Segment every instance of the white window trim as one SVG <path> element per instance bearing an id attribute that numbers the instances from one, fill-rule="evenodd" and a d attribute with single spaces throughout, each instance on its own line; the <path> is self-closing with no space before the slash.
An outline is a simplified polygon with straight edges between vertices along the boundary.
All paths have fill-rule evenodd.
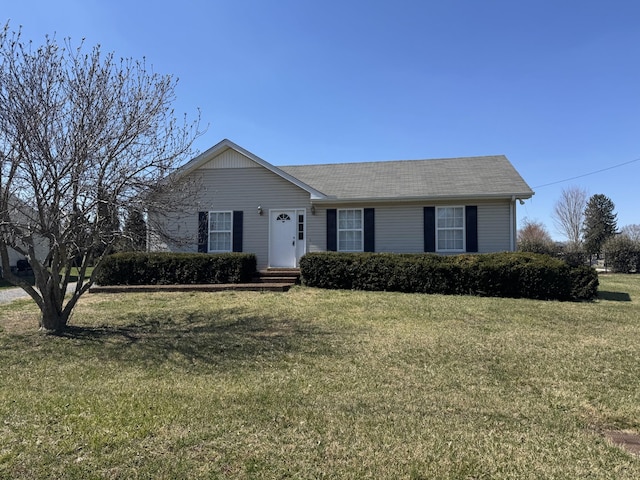
<path id="1" fill-rule="evenodd" d="M 338 209 L 337 212 L 336 219 L 337 251 L 344 252 L 364 252 L 364 208 L 348 208 L 346 209 Z M 340 231 L 360 231 L 361 235 L 360 248 L 357 250 L 344 250 L 340 249 Z M 361 227 L 358 229 L 340 229 L 340 212 L 344 212 L 347 211 L 361 211 Z"/>
<path id="2" fill-rule="evenodd" d="M 436 252 L 447 253 L 462 253 L 466 252 L 466 224 L 465 205 L 444 205 L 436 207 L 435 222 L 436 240 Z M 445 209 L 448 208 L 462 208 L 462 227 L 458 227 L 438 228 L 438 211 L 441 209 Z M 439 242 L 439 235 L 441 230 L 445 231 L 456 230 L 462 230 L 462 249 L 442 249 L 438 248 Z"/>
<path id="3" fill-rule="evenodd" d="M 207 243 L 207 249 L 208 253 L 227 253 L 233 251 L 233 211 L 208 211 L 208 220 Z M 210 243 L 210 237 L 212 233 L 226 233 L 230 233 L 230 242 L 228 250 L 210 250 L 211 241 Z M 211 219 L 211 214 L 226 214 L 230 214 L 230 230 L 212 230 L 211 227 L 212 224 Z"/>

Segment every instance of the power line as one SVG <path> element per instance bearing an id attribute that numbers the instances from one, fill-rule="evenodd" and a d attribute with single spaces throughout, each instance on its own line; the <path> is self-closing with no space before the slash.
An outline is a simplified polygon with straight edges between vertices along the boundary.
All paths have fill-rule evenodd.
<path id="1" fill-rule="evenodd" d="M 605 168 L 576 176 L 568 178 L 537 186 L 532 188 L 537 189 L 557 184 L 577 179 L 592 175 L 624 166 L 632 163 L 640 161 L 640 157 L 626 162 L 625 162 Z"/>

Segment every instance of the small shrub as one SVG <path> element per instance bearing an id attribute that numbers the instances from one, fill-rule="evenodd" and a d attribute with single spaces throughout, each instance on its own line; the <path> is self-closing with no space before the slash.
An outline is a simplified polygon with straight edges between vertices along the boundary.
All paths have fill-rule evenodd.
<path id="1" fill-rule="evenodd" d="M 518 251 L 523 252 L 536 253 L 550 255 L 556 255 L 558 252 L 558 247 L 552 241 L 534 240 L 523 240 L 518 243 Z"/>
<path id="2" fill-rule="evenodd" d="M 595 269 L 589 266 L 582 265 L 577 267 L 571 267 L 569 271 L 570 285 L 571 285 L 570 298 L 578 300 L 589 300 L 597 297 L 599 282 L 598 275 Z"/>
<path id="3" fill-rule="evenodd" d="M 18 272 L 25 272 L 31 270 L 31 267 L 29 263 L 26 259 L 18 259 L 16 263 L 16 268 Z"/>
<path id="4" fill-rule="evenodd" d="M 605 253 L 606 263 L 614 272 L 625 273 L 639 272 L 640 260 L 640 243 L 633 240 L 625 235 L 617 235 L 608 239 L 605 243 L 603 249 Z"/>
<path id="5" fill-rule="evenodd" d="M 589 256 L 581 245 L 569 244 L 561 250 L 558 256 L 563 260 L 570 266 L 573 267 L 584 266 L 588 264 Z"/>
<path id="6" fill-rule="evenodd" d="M 101 285 L 147 285 L 170 284 L 205 284 L 238 283 L 249 282 L 256 270 L 256 255 L 243 253 L 207 254 L 155 253 L 132 253 L 119 253 L 108 256 L 95 271 L 95 282 Z"/>

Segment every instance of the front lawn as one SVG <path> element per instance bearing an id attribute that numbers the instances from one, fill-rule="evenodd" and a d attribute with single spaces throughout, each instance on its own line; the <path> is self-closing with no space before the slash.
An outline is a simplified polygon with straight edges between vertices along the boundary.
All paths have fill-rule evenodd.
<path id="1" fill-rule="evenodd" d="M 599 301 L 584 303 L 372 292 L 334 291 L 297 287 L 286 293 L 216 293 L 90 294 L 83 298 L 70 323 L 74 326 L 66 337 L 47 337 L 37 332 L 37 311 L 29 300 L 20 300 L 0 307 L 0 478 L 311 478 L 439 479 L 640 478 L 640 459 L 611 444 L 604 436 L 610 430 L 640 433 L 640 276 L 602 275 Z"/>

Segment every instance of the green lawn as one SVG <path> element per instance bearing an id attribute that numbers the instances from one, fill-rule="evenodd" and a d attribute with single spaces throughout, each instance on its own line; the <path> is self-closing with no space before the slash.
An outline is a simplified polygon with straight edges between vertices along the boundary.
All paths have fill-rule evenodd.
<path id="1" fill-rule="evenodd" d="M 270 293 L 94 294 L 84 297 L 72 319 L 73 330 L 65 337 L 47 337 L 37 332 L 37 311 L 27 299 L 0 306 L 0 478 L 209 478 L 536 479 L 545 478 L 640 479 L 640 459 L 613 445 L 603 436 L 608 429 L 640 433 L 640 276 L 601 276 L 601 300 L 581 303 L 410 294 L 331 291 L 298 287 L 285 294 Z"/>

